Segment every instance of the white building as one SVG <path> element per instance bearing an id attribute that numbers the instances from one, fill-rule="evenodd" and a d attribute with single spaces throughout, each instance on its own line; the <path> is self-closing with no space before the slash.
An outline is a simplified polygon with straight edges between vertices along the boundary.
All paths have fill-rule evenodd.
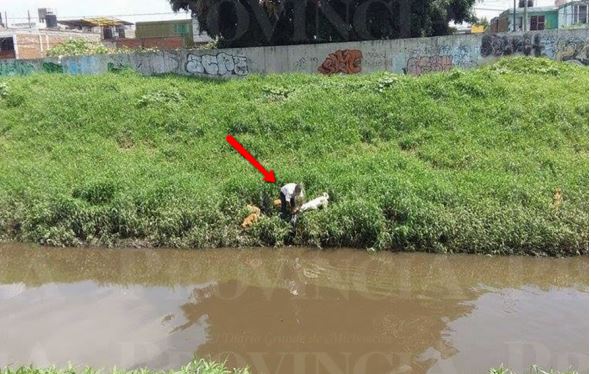
<path id="1" fill-rule="evenodd" d="M 558 10 L 558 27 L 561 28 L 575 26 L 582 26 L 586 27 L 588 22 L 588 13 L 589 9 L 588 5 L 588 1 L 572 1 L 559 5 Z"/>

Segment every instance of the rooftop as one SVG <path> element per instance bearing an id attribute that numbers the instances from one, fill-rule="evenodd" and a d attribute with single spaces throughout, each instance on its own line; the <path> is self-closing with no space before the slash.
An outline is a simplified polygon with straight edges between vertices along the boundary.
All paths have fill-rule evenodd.
<path id="1" fill-rule="evenodd" d="M 589 1 L 587 0 L 575 0 L 573 1 L 569 1 L 565 3 L 558 6 L 558 10 L 559 9 L 569 6 L 580 4 L 588 5 Z"/>
<path id="2" fill-rule="evenodd" d="M 178 19 L 174 20 L 164 20 L 150 21 L 146 21 L 136 22 L 136 26 L 139 25 L 159 24 L 165 24 L 172 23 L 174 24 L 179 23 L 183 23 L 192 22 L 192 20 L 190 19 Z"/>
<path id="3" fill-rule="evenodd" d="M 528 13 L 536 13 L 557 11 L 558 8 L 554 6 L 539 6 L 535 7 L 528 7 L 527 10 Z M 513 14 L 513 8 L 509 8 L 501 13 L 501 15 L 508 14 Z M 523 7 L 521 8 L 517 8 L 515 13 L 517 14 L 524 13 L 524 9 Z"/>
<path id="4" fill-rule="evenodd" d="M 82 27 L 101 27 L 133 25 L 133 23 L 122 20 L 116 18 L 106 17 L 98 17 L 94 18 L 86 18 L 75 20 L 58 20 L 58 23 L 68 26 L 81 28 Z"/>

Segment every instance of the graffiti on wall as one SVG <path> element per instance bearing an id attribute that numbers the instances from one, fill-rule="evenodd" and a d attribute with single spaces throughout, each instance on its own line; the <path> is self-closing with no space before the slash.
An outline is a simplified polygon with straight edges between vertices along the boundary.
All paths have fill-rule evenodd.
<path id="1" fill-rule="evenodd" d="M 26 75 L 31 73 L 35 70 L 35 66 L 31 63 L 18 61 L 11 61 L 9 62 L 0 62 L 0 76 Z"/>
<path id="2" fill-rule="evenodd" d="M 494 56 L 497 57 L 518 54 L 537 57 L 544 56 L 560 61 L 570 61 L 586 65 L 588 65 L 588 40 L 568 35 L 562 36 L 555 34 L 549 34 L 543 35 L 539 33 L 527 33 L 521 36 L 512 36 L 491 34 L 483 36 L 480 51 L 482 57 Z"/>
<path id="3" fill-rule="evenodd" d="M 533 34 L 527 33 L 520 36 L 496 35 L 498 34 L 484 35 L 481 42 L 480 53 L 482 57 L 487 57 L 492 56 L 497 57 L 518 54 L 522 54 L 528 56 L 532 55 L 538 57 L 543 55 L 545 47 L 540 34 Z"/>
<path id="4" fill-rule="evenodd" d="M 318 69 L 319 72 L 323 74 L 333 74 L 337 73 L 354 74 L 361 72 L 361 63 L 363 56 L 361 51 L 356 49 L 346 49 L 344 50 L 338 50 L 334 53 L 330 53 Z"/>
<path id="5" fill-rule="evenodd" d="M 448 56 L 430 56 L 412 57 L 407 60 L 407 65 L 403 70 L 405 74 L 419 75 L 430 72 L 437 72 L 450 70 L 453 66 L 453 60 L 452 56 L 446 55 Z"/>
<path id="6" fill-rule="evenodd" d="M 582 37 L 582 36 L 570 33 L 551 33 L 545 35 L 541 38 L 541 42 L 544 46 L 545 55 L 555 60 L 573 62 L 584 65 L 588 65 L 588 36 Z"/>
<path id="7" fill-rule="evenodd" d="M 309 57 L 303 56 L 305 57 L 301 57 L 295 62 L 295 66 L 297 70 L 307 70 L 308 65 L 317 66 L 319 61 L 320 60 L 316 57 Z"/>
<path id="8" fill-rule="evenodd" d="M 566 61 L 573 62 L 584 65 L 589 65 L 589 47 L 588 42 L 577 38 L 563 38 L 565 39 L 560 39 L 555 42 L 555 59 L 559 61 Z"/>
<path id="9" fill-rule="evenodd" d="M 477 49 L 472 46 L 465 44 L 458 44 L 460 45 L 446 46 L 439 46 L 439 55 L 447 56 L 445 55 L 451 56 L 452 60 L 453 67 L 460 68 L 469 68 L 474 66 L 477 64 L 474 57 L 477 56 Z"/>
<path id="10" fill-rule="evenodd" d="M 349 74 L 390 69 L 396 72 L 416 75 L 452 69 L 473 67 L 504 56 L 517 54 L 533 56 L 544 56 L 552 59 L 585 65 L 589 63 L 588 35 L 585 30 L 547 30 L 513 34 L 507 33 L 445 37 L 430 39 L 412 39 L 402 42 L 396 41 L 362 42 L 353 45 L 360 49 L 338 49 L 334 46 L 282 46 L 267 50 L 263 59 L 255 57 L 264 51 L 258 48 L 246 49 L 239 55 L 236 50 L 155 52 L 102 56 L 74 56 L 57 59 L 51 58 L 36 60 L 0 60 L 0 76 L 26 75 L 36 71 L 72 74 L 93 74 L 130 69 L 145 75 L 168 73 L 206 75 L 213 77 L 236 77 L 250 74 L 253 66 L 251 61 L 257 61 L 256 70 L 261 72 L 316 71 L 325 74 Z M 327 55 L 316 51 L 325 48 L 335 48 Z"/>
<path id="11" fill-rule="evenodd" d="M 420 75 L 425 73 L 447 71 L 453 68 L 467 68 L 477 65 L 473 59 L 474 49 L 467 45 L 461 44 L 460 45 L 442 46 L 435 48 L 424 47 L 412 50 L 407 54 L 395 55 L 392 60 L 392 66 L 396 69 L 400 69 L 404 74 Z"/>
<path id="12" fill-rule="evenodd" d="M 189 53 L 187 56 L 187 62 L 185 66 L 186 71 L 191 74 L 204 74 L 216 76 L 232 76 L 230 75 L 244 76 L 249 73 L 247 62 L 247 58 L 244 56 L 234 56 L 224 52 L 222 52 L 215 55 L 197 55 Z"/>

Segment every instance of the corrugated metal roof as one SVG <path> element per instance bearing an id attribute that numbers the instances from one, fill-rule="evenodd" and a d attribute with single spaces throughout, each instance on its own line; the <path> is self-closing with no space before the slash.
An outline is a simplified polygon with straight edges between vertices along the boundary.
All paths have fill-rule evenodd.
<path id="1" fill-rule="evenodd" d="M 97 27 L 112 26 L 133 25 L 133 23 L 118 19 L 109 17 L 96 17 L 92 18 L 86 18 L 75 20 L 58 20 L 58 23 L 73 27 Z"/>

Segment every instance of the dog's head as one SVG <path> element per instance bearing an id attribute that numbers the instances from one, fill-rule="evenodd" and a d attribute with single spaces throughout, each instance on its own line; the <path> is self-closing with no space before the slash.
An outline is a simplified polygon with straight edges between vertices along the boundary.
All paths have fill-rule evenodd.
<path id="1" fill-rule="evenodd" d="M 322 195 L 327 201 L 329 198 L 329 197 L 328 193 L 324 192 Z"/>

